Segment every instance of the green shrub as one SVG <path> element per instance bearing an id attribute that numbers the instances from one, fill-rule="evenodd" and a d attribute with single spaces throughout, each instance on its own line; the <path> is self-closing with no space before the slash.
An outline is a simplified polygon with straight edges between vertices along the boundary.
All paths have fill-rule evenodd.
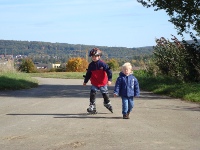
<path id="1" fill-rule="evenodd" d="M 33 59 L 28 58 L 24 58 L 26 59 L 23 59 L 21 65 L 19 67 L 19 71 L 23 72 L 30 73 L 36 72 L 36 68 L 32 60 Z"/>

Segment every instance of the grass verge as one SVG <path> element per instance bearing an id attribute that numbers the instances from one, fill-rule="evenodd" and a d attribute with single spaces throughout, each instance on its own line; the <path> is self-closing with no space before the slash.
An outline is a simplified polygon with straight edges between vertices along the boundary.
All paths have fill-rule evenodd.
<path id="1" fill-rule="evenodd" d="M 146 73 L 143 71 L 137 71 L 134 73 L 137 78 L 138 78 L 140 85 L 141 89 L 149 91 L 151 91 L 154 93 L 158 94 L 167 95 L 176 98 L 180 98 L 180 99 L 189 101 L 196 102 L 200 103 L 200 84 L 198 83 L 183 83 L 179 81 L 168 77 L 158 76 L 157 77 L 151 76 Z"/>
<path id="2" fill-rule="evenodd" d="M 36 77 L 51 78 L 55 78 L 70 79 L 83 79 L 83 75 L 85 75 L 85 72 L 47 72 L 43 73 L 30 73 L 28 74 L 32 77 Z"/>
<path id="3" fill-rule="evenodd" d="M 35 87 L 39 86 L 38 85 L 38 83 L 36 79 L 30 78 L 32 77 L 28 75 L 30 74 L 21 73 L 17 72 L 0 72 L 0 90 L 14 90 L 27 89 Z"/>

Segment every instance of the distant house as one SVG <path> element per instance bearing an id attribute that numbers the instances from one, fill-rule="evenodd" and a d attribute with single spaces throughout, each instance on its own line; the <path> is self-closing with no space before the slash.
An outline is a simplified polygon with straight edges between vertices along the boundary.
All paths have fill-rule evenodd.
<path id="1" fill-rule="evenodd" d="M 50 63 L 49 63 L 48 65 L 48 69 L 58 68 L 62 65 L 57 63 L 56 64 Z"/>
<path id="2" fill-rule="evenodd" d="M 17 55 L 16 54 L 15 59 L 22 59 L 27 57 L 27 55 Z"/>
<path id="3" fill-rule="evenodd" d="M 45 64 L 37 62 L 34 62 L 34 66 L 35 65 L 37 69 L 48 69 L 49 70 L 54 68 L 58 68 L 62 65 L 60 64 L 56 64 L 58 63 L 54 64 L 53 63 Z"/>
<path id="4" fill-rule="evenodd" d="M 48 64 L 44 64 L 35 62 L 36 63 L 34 63 L 37 69 L 48 69 Z"/>

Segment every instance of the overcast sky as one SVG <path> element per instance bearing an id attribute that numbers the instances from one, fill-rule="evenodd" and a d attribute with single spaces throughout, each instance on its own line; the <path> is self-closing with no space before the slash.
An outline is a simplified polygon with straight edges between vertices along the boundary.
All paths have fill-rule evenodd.
<path id="1" fill-rule="evenodd" d="M 152 8 L 145 8 L 135 0 L 0 0 L 0 40 L 10 40 L 31 41 L 56 42 L 60 43 L 77 44 L 102 46 L 106 46 L 113 47 L 111 46 L 134 48 L 132 47 L 155 46 L 155 38 L 165 37 L 170 40 L 172 34 L 176 36 L 181 40 L 180 36 L 177 36 L 177 32 L 173 25 L 168 20 L 170 19 L 164 11 L 159 11 L 155 12 Z M 186 40 L 190 39 L 189 36 L 185 36 Z"/>

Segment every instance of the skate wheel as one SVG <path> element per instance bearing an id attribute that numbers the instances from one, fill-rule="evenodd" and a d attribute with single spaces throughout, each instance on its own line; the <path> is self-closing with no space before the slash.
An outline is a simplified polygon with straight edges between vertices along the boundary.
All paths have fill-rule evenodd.
<path id="1" fill-rule="evenodd" d="M 88 112 L 89 115 L 93 115 L 97 114 L 97 112 Z"/>

